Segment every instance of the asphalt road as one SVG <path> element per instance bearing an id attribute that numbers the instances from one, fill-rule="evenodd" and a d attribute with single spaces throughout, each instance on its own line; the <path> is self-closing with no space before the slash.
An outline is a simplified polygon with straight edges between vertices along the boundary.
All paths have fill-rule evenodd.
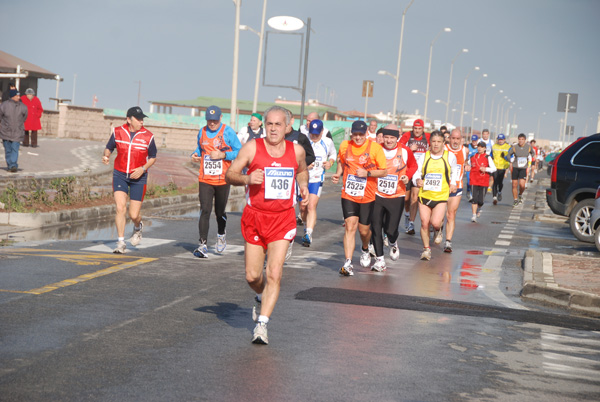
<path id="1" fill-rule="evenodd" d="M 337 272 L 343 261 L 343 229 L 338 187 L 328 184 L 322 198 L 312 248 L 300 246 L 301 225 L 292 257 L 285 267 L 281 295 L 269 326 L 269 346 L 251 345 L 253 294 L 245 282 L 242 239 L 239 233 L 240 212 L 228 214 L 228 248 L 222 256 L 212 254 L 208 260 L 195 259 L 191 253 L 197 243 L 197 210 L 178 215 L 160 213 L 145 219 L 143 245 L 122 256 L 110 254 L 116 235 L 112 222 L 19 233 L 13 245 L 0 249 L 0 401 L 84 400 L 117 401 L 211 400 L 216 401 L 300 400 L 305 401 L 441 401 L 488 400 L 511 401 L 575 401 L 600 399 L 600 321 L 571 315 L 559 310 L 521 301 L 522 259 L 527 248 L 550 249 L 560 246 L 574 254 L 586 252 L 559 221 L 540 221 L 534 203 L 540 192 L 528 189 L 525 206 L 513 209 L 507 189 L 500 205 L 492 207 L 489 195 L 479 223 L 470 223 L 470 206 L 464 200 L 459 211 L 452 255 L 435 248 L 431 262 L 420 261 L 421 243 L 418 236 L 400 235 L 401 260 L 389 262 L 387 272 L 376 273 L 360 268 L 355 251 L 355 277 L 341 277 Z M 216 239 L 216 223 L 212 220 L 210 236 Z"/>

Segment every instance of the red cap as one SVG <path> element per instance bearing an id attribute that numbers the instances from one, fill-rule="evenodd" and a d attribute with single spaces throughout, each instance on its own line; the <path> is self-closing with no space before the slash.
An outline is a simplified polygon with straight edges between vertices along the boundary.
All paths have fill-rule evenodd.
<path id="1" fill-rule="evenodd" d="M 424 124 L 423 120 L 420 119 L 416 119 L 413 124 L 413 127 L 424 127 Z"/>

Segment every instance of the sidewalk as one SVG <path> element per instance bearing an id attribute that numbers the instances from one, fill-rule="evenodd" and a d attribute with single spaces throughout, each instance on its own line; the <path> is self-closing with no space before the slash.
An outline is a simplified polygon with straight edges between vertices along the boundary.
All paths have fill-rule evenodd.
<path id="1" fill-rule="evenodd" d="M 101 160 L 105 144 L 94 141 L 48 137 L 40 137 L 37 148 L 20 147 L 19 170 L 15 173 L 7 172 L 4 153 L 0 152 L 0 193 L 11 183 L 22 191 L 29 191 L 30 182 L 34 178 L 43 188 L 48 188 L 51 180 L 58 177 L 70 176 L 87 177 L 91 185 L 111 187 L 114 152 L 109 165 L 104 165 Z M 0 234 L 5 235 L 19 231 L 26 227 L 41 227 L 115 216 L 115 205 L 106 206 L 85 208 L 78 210 L 25 214 L 0 212 Z M 148 184 L 166 186 L 173 181 L 179 188 L 189 187 L 197 183 L 198 168 L 191 163 L 188 153 L 183 151 L 159 149 L 156 163 L 150 168 Z M 187 203 L 198 203 L 198 197 L 195 193 L 157 199 L 145 199 L 145 208 L 160 208 Z"/>
<path id="2" fill-rule="evenodd" d="M 600 317 L 600 255 L 592 257 L 576 257 L 558 253 L 549 253 L 530 250 L 525 257 L 522 297 L 567 308 L 575 312 Z M 92 141 L 47 137 L 40 137 L 38 148 L 21 147 L 19 159 L 19 169 L 17 173 L 7 172 L 4 157 L 4 152 L 0 152 L 0 192 L 10 183 L 27 190 L 30 181 L 33 177 L 45 187 L 53 178 L 71 175 L 78 176 L 88 176 L 95 185 L 110 185 L 112 178 L 112 162 L 106 166 L 100 161 L 105 144 Z M 41 214 L 10 214 L 13 223 L 18 218 L 22 226 L 8 225 L 7 213 L 0 212 L 0 235 L 6 235 L 23 230 L 23 226 L 34 227 L 64 224 L 72 222 L 115 216 L 114 205 Z M 159 149 L 157 161 L 149 172 L 149 184 L 166 186 L 172 181 L 181 189 L 197 183 L 197 167 L 191 163 L 188 152 Z M 186 194 L 179 196 L 145 201 L 144 208 L 160 208 L 188 203 L 198 203 L 197 194 Z M 243 187 L 232 187 L 230 201 L 235 203 L 243 198 Z M 542 211 L 546 203 L 539 199 L 539 207 Z"/>
<path id="3" fill-rule="evenodd" d="M 534 250 L 529 250 L 525 257 L 522 295 L 523 299 L 530 299 L 559 306 L 575 312 L 593 316 L 600 317 L 600 257 L 583 257 L 554 253 L 541 252 Z"/>

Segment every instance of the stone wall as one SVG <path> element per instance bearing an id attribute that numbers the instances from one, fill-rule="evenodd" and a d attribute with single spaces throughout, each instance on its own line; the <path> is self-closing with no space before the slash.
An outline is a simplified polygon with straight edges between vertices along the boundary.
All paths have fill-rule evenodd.
<path id="1" fill-rule="evenodd" d="M 125 118 L 105 115 L 103 109 L 60 104 L 59 111 L 44 111 L 41 120 L 42 128 L 40 135 L 50 136 L 62 138 L 76 138 L 103 142 L 107 141 L 112 131 L 113 127 L 117 127 L 125 123 Z M 150 122 L 144 126 L 155 135 L 155 141 L 158 148 L 165 148 L 178 150 L 193 151 L 196 147 L 196 140 L 198 132 L 196 128 L 161 125 L 154 125 Z"/>

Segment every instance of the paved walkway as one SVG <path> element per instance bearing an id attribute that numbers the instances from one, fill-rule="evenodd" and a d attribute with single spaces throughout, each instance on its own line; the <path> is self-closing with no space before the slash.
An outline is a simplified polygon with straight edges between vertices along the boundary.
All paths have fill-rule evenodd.
<path id="1" fill-rule="evenodd" d="M 525 270 L 523 284 L 523 297 L 559 305 L 576 311 L 600 317 L 600 256 L 588 257 L 575 257 L 557 253 L 543 253 L 531 249 L 525 259 Z M 38 148 L 21 147 L 18 173 L 11 173 L 7 171 L 3 152 L 0 152 L 0 192 L 9 183 L 25 185 L 32 178 L 40 179 L 42 183 L 52 178 L 70 175 L 89 175 L 99 182 L 110 183 L 112 179 L 112 163 L 108 166 L 100 162 L 105 143 L 84 140 L 47 137 L 40 137 Z M 149 183 L 166 186 L 172 181 L 179 187 L 188 187 L 197 183 L 197 166 L 192 165 L 189 156 L 192 150 L 186 151 L 171 151 L 160 149 L 157 161 L 150 170 Z M 18 227 L 0 224 L 0 234 L 4 236 L 23 229 Z"/>

